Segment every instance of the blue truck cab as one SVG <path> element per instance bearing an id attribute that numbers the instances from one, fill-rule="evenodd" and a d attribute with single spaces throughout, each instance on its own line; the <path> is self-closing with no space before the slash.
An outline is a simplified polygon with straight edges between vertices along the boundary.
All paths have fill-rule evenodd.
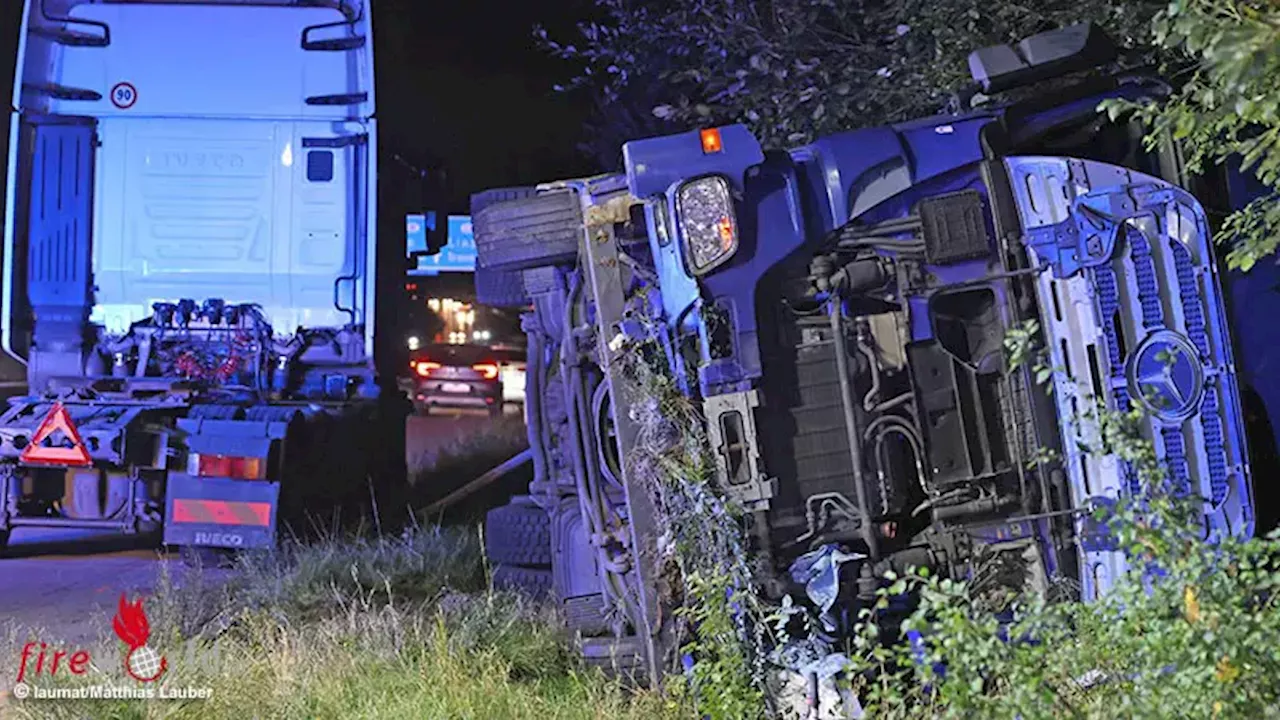
<path id="1" fill-rule="evenodd" d="M 377 245 L 378 160 L 371 15 L 367 0 L 155 2 L 148 0 L 27 0 L 22 12 L 11 104 L 0 291 L 0 340 L 7 383 L 18 389 L 0 420 L 0 537 L 25 526 L 75 526 L 135 532 L 163 528 L 166 544 L 244 549 L 273 543 L 282 505 L 315 491 L 327 496 L 326 513 L 373 475 L 394 476 L 395 462 L 370 470 L 403 444 L 404 415 L 386 387 L 401 363 L 384 372 L 375 361 L 375 327 L 402 276 L 403 244 L 387 249 Z"/>
<path id="2" fill-rule="evenodd" d="M 1204 496 L 1207 533 L 1250 535 L 1256 527 L 1240 386 L 1219 270 L 1205 210 L 1160 157 L 1141 153 L 1140 130 L 1120 124 L 1104 126 L 1096 108 L 1105 98 L 1153 99 L 1168 89 L 1154 77 L 1095 73 L 1054 93 L 971 111 L 834 135 L 790 151 L 767 152 L 740 126 L 632 142 L 624 148 L 629 189 L 652 205 L 671 243 L 654 242 L 654 255 L 683 271 L 678 300 L 662 288 L 667 312 L 688 301 L 710 308 L 722 333 L 695 369 L 712 439 L 759 438 L 747 453 L 720 452 L 723 487 L 763 513 L 783 563 L 818 544 L 839 543 L 891 567 L 907 560 L 953 573 L 967 566 L 962 548 L 978 545 L 1034 547 L 1041 577 L 1077 580 L 1086 599 L 1105 591 L 1124 567 L 1123 557 L 1078 514 L 1140 487 L 1134 470 L 1118 459 L 1082 452 L 1091 431 L 1086 414 L 1095 398 L 1118 412 L 1143 407 L 1145 428 L 1176 487 Z M 1027 39 L 1019 55 L 1058 65 L 1054 74 L 1086 71 L 1110 59 L 1095 28 L 1080 26 Z M 1035 320 L 1054 367 L 1051 398 L 1036 392 L 1030 370 L 1006 371 L 1002 340 L 1009 328 Z M 1035 68 L 996 48 L 975 53 L 970 63 L 988 92 Z M 1042 459 L 1041 447 L 1057 450 L 1058 459 Z"/>
<path id="3" fill-rule="evenodd" d="M 833 618 L 872 601 L 884 571 L 923 566 L 960 579 L 989 554 L 1018 558 L 1030 590 L 1071 587 L 1086 601 L 1108 591 L 1125 567 L 1125 555 L 1086 517 L 1094 506 L 1140 490 L 1134 469 L 1118 458 L 1083 451 L 1097 429 L 1086 414 L 1096 400 L 1114 411 L 1143 408 L 1142 433 L 1154 444 L 1176 488 L 1203 496 L 1206 534 L 1252 535 L 1257 526 L 1248 447 L 1275 449 L 1271 432 L 1247 432 L 1242 397 L 1256 396 L 1250 415 L 1266 419 L 1266 373 L 1244 376 L 1235 361 L 1226 290 L 1201 197 L 1230 186 L 1237 205 L 1246 198 L 1227 178 L 1193 179 L 1182 168 L 1175 145 L 1147 153 L 1142 126 L 1098 113 L 1106 98 L 1154 99 L 1171 91 L 1157 75 L 1118 68 L 1115 49 L 1096 28 L 1084 24 L 973 53 L 969 61 L 978 92 L 965 94 L 968 109 L 895 125 L 842 132 L 791 150 L 765 150 L 744 126 L 716 127 L 625 144 L 625 174 L 473 197 L 480 275 L 505 277 L 528 312 L 530 439 L 537 465 L 531 495 L 550 517 L 549 584 L 565 607 L 570 626 L 600 643 L 648 657 L 636 663 L 657 674 L 671 649 L 661 605 L 661 569 L 650 562 L 667 530 L 655 525 L 654 499 L 627 459 L 639 432 L 621 368 L 629 329 L 640 315 L 654 316 L 669 368 L 685 395 L 700 403 L 721 489 L 746 511 L 764 591 L 805 594 L 804 569 L 848 559 L 815 602 Z M 1004 339 L 1033 320 L 1050 358 L 1052 392 L 1043 392 L 1031 368 L 1008 368 Z M 1255 289 L 1232 299 L 1237 315 L 1267 295 Z M 499 562 L 526 562 L 500 547 L 489 548 Z M 531 514 L 528 506 L 495 510 L 501 516 Z"/>

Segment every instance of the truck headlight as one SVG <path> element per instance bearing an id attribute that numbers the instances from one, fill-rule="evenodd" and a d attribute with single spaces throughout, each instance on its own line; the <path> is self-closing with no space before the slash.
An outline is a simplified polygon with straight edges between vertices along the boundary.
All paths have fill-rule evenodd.
<path id="1" fill-rule="evenodd" d="M 728 260 L 738 248 L 738 231 L 729 184 L 724 178 L 712 176 L 691 181 L 680 187 L 677 196 L 677 211 L 687 259 L 692 273 L 701 275 Z"/>

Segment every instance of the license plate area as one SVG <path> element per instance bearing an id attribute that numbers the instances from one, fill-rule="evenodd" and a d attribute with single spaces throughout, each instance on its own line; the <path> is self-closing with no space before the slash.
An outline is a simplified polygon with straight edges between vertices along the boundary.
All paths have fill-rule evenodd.
<path id="1" fill-rule="evenodd" d="M 166 515 L 163 535 L 165 544 L 233 548 L 272 547 L 275 542 L 275 525 L 279 491 L 278 483 L 263 481 L 247 481 L 222 478 L 200 478 L 181 473 L 170 473 L 167 484 Z"/>
<path id="2" fill-rule="evenodd" d="M 466 394 L 470 392 L 470 386 L 466 383 L 446 382 L 441 384 L 441 391 L 446 393 L 457 394 Z"/>

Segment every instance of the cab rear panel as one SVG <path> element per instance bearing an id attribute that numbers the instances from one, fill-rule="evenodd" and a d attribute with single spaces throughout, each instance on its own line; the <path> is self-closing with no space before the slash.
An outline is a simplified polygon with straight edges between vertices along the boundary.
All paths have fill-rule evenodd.
<path id="1" fill-rule="evenodd" d="M 402 430 L 405 410 L 380 391 L 373 353 L 378 272 L 375 207 L 377 169 L 371 26 L 367 0 L 305 6 L 283 1 L 183 3 L 32 0 L 24 11 L 10 128 L 0 341 L 6 355 L 26 367 L 27 391 L 0 420 L 5 493 L 0 529 L 38 523 L 94 523 L 130 532 L 164 525 L 169 543 L 237 547 L 272 544 L 282 503 L 298 493 L 286 485 L 350 485 L 377 461 L 365 433 L 351 433 L 350 442 L 308 445 L 337 427 L 376 421 Z M 66 409 L 91 458 L 81 469 L 34 461 L 25 449 L 54 402 Z M 317 474 L 307 455 L 325 456 L 334 472 Z M 47 448 L 75 445 L 62 434 L 42 439 Z M 110 497 L 128 495 L 127 508 L 104 503 L 100 485 Z M 340 504 L 341 492 L 330 487 L 319 493 Z"/>

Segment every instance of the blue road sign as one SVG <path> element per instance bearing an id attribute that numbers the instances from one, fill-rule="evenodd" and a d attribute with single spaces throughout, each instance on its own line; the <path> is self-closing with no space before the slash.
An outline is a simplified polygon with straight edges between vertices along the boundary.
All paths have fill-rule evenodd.
<path id="1" fill-rule="evenodd" d="M 409 256 L 416 252 L 427 252 L 427 216 L 420 214 L 406 215 L 406 255 Z"/>
<path id="2" fill-rule="evenodd" d="M 434 275 L 444 272 L 474 272 L 477 256 L 470 216 L 450 215 L 448 219 L 448 232 L 446 244 L 437 255 L 419 257 L 417 269 L 410 275 Z M 425 249 L 425 239 L 423 243 Z"/>

